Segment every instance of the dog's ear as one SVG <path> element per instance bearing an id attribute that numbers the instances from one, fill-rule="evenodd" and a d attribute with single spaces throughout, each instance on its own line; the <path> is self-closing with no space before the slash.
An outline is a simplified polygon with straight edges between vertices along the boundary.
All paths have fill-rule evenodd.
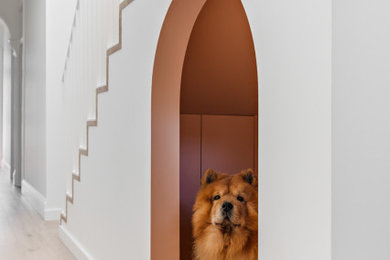
<path id="1" fill-rule="evenodd" d="M 214 170 L 208 169 L 205 173 L 202 179 L 202 185 L 206 185 L 211 183 L 217 180 L 218 179 L 218 175 Z"/>
<path id="2" fill-rule="evenodd" d="M 241 175 L 244 181 L 251 185 L 255 187 L 257 187 L 258 183 L 258 177 L 256 173 L 251 169 L 246 169 L 248 170 L 243 170 L 240 175 Z"/>

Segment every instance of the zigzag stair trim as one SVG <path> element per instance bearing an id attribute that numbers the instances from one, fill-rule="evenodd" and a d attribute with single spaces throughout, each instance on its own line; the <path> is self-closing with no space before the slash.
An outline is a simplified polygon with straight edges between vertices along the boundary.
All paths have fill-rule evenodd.
<path id="1" fill-rule="evenodd" d="M 60 220 L 60 224 L 67 223 L 68 219 L 68 202 L 72 204 L 74 203 L 74 185 L 75 181 L 81 182 L 80 170 L 81 168 L 81 160 L 82 156 L 88 156 L 89 138 L 89 127 L 98 127 L 98 98 L 99 94 L 106 93 L 109 89 L 109 57 L 113 54 L 118 51 L 122 48 L 122 13 L 123 9 L 127 7 L 133 0 L 125 0 L 119 4 L 119 38 L 118 43 L 114 45 L 106 50 L 106 84 L 102 86 L 96 88 L 96 119 L 86 121 L 86 129 L 87 133 L 86 138 L 86 147 L 80 147 L 78 153 L 79 153 L 78 168 L 78 172 L 72 172 L 72 186 L 71 193 L 67 192 L 66 196 L 65 207 L 65 211 L 61 215 Z"/>

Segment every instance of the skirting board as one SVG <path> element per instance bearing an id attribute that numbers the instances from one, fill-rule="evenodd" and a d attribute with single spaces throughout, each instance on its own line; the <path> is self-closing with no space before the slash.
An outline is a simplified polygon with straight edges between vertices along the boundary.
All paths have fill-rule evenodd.
<path id="1" fill-rule="evenodd" d="M 45 221 L 58 220 L 60 219 L 61 209 L 59 208 L 47 208 L 46 206 L 47 202 L 45 197 L 26 181 L 22 179 L 22 186 L 21 190 L 23 198 L 29 203 L 32 208 L 34 208 Z"/>
<path id="2" fill-rule="evenodd" d="M 65 245 L 72 253 L 78 260 L 94 260 L 94 259 L 86 250 L 80 243 L 77 239 L 73 237 L 70 233 L 64 226 L 65 225 L 60 225 L 59 228 L 59 236 L 61 240 Z"/>

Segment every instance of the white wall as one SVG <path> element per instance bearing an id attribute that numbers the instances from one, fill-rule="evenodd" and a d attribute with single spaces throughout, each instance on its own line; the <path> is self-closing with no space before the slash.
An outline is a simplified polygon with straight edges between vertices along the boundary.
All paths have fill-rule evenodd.
<path id="1" fill-rule="evenodd" d="M 10 166 L 13 178 L 14 185 L 20 186 L 21 176 L 20 166 L 21 164 L 20 158 L 21 146 L 20 142 L 21 136 L 21 119 L 20 121 L 21 113 L 20 109 L 21 93 L 21 81 L 20 66 L 21 56 L 19 52 L 20 50 L 20 40 L 22 32 L 22 11 L 21 0 L 2 0 L 0 3 L 0 16 L 8 26 L 10 35 L 6 38 L 11 40 L 12 49 L 16 56 L 12 58 L 12 63 L 11 68 L 12 73 L 11 80 L 11 101 L 12 106 L 10 118 L 11 118 L 10 142 L 11 150 Z"/>
<path id="2" fill-rule="evenodd" d="M 11 50 L 10 46 L 8 42 L 10 35 L 6 28 L 3 35 L 4 36 L 2 44 L 3 48 L 3 57 L 2 61 L 3 63 L 2 70 L 3 68 L 2 88 L 2 124 L 2 163 L 4 167 L 10 168 L 11 158 L 11 76 Z"/>
<path id="3" fill-rule="evenodd" d="M 3 46 L 5 42 L 5 35 L 6 26 L 3 20 L 0 17 L 0 167 L 2 167 L 1 163 L 3 158 L 3 107 L 3 72 L 4 62 L 3 58 L 4 54 L 4 50 Z"/>
<path id="4" fill-rule="evenodd" d="M 68 205 L 68 224 L 63 224 L 62 228 L 71 234 L 90 256 L 97 259 L 150 259 L 150 186 L 151 84 L 154 61 L 159 34 L 165 15 L 170 4 L 169 0 L 157 1 L 134 1 L 123 11 L 123 49 L 111 56 L 110 63 L 110 88 L 108 92 L 99 96 L 99 124 L 97 128 L 91 128 L 89 136 L 90 143 L 88 157 L 83 157 L 81 165 L 81 183 L 75 182 L 75 203 Z"/>
<path id="5" fill-rule="evenodd" d="M 1 30 L 1 23 L 0 25 L 0 44 L 1 42 L 0 49 L 0 167 L 3 167 L 2 163 L 3 157 L 3 69 L 4 65 L 3 62 L 4 50 L 2 44 L 3 38 L 2 40 L 3 34 L 2 36 L 3 32 Z"/>
<path id="6" fill-rule="evenodd" d="M 291 1 L 287 0 L 265 1 L 248 1 L 243 1 L 248 15 L 254 37 L 259 74 L 259 149 L 260 199 L 259 203 L 260 235 L 259 259 L 286 260 L 331 260 L 331 52 L 332 44 L 331 39 L 332 23 L 331 0 L 307 0 Z"/>
<path id="7" fill-rule="evenodd" d="M 390 162 L 389 158 L 390 152 L 390 46 L 390 2 L 381 0 L 339 0 L 333 2 L 334 18 L 334 31 L 333 35 L 334 51 L 333 137 L 333 159 L 334 163 L 333 192 L 333 260 L 365 260 L 369 259 L 382 260 L 390 260 L 390 202 Z"/>
<path id="8" fill-rule="evenodd" d="M 260 201 L 261 258 L 280 260 L 329 260 L 331 252 L 331 93 L 331 0 L 269 1 L 248 1 L 244 1 L 252 28 L 256 47 L 260 81 L 260 172 L 261 176 Z M 123 12 L 123 49 L 110 58 L 110 91 L 99 97 L 99 126 L 90 130 L 89 157 L 82 157 L 81 183 L 75 182 L 75 205 L 69 204 L 68 224 L 62 226 L 65 234 L 71 234 L 77 244 L 91 256 L 97 259 L 122 259 L 125 254 L 128 259 L 148 259 L 150 254 L 150 113 L 151 81 L 155 50 L 161 26 L 170 1 L 134 1 Z"/>
<path id="9" fill-rule="evenodd" d="M 66 191 L 66 181 L 72 172 L 66 166 L 66 158 L 63 154 L 68 128 L 64 123 L 64 112 L 71 104 L 67 103 L 68 107 L 63 104 L 64 92 L 61 80 L 70 34 L 70 30 L 73 19 L 76 1 L 56 1 L 35 0 L 31 1 L 24 1 L 24 23 L 25 27 L 24 34 L 25 49 L 24 108 L 24 164 L 24 182 L 26 182 L 24 195 L 30 199 L 45 220 L 59 219 L 60 214 L 65 205 L 64 195 Z M 35 191 L 30 191 L 32 187 Z"/>
<path id="10" fill-rule="evenodd" d="M 46 52 L 45 7 L 45 0 L 29 0 L 24 2 L 24 47 L 25 57 L 24 78 L 24 128 L 24 145 L 24 180 L 45 197 L 46 195 L 46 180 L 47 176 L 46 167 L 46 84 Z"/>
<path id="11" fill-rule="evenodd" d="M 69 110 L 72 103 L 67 94 L 69 90 L 65 89 L 61 80 L 65 63 L 65 59 L 70 37 L 72 23 L 75 11 L 76 0 L 52 0 L 46 2 L 46 62 L 47 66 L 46 73 L 46 118 L 47 122 L 46 129 L 46 143 L 47 159 L 46 163 L 47 175 L 47 207 L 52 210 L 56 210 L 56 218 L 59 219 L 60 213 L 65 206 L 65 198 L 67 183 L 72 173 L 72 161 L 74 154 L 70 155 L 66 153 L 68 145 L 68 136 L 70 131 L 65 119 L 67 110 Z"/>

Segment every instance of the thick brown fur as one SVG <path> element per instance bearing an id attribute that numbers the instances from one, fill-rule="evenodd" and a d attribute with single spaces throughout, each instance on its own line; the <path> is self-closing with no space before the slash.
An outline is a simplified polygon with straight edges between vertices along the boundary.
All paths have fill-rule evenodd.
<path id="1" fill-rule="evenodd" d="M 217 173 L 209 169 L 205 174 L 194 205 L 192 222 L 193 226 L 194 246 L 194 260 L 253 260 L 258 259 L 258 179 L 253 170 L 249 169 L 235 175 L 230 175 Z M 232 207 L 231 211 L 227 212 L 223 212 L 223 204 L 229 203 Z"/>

